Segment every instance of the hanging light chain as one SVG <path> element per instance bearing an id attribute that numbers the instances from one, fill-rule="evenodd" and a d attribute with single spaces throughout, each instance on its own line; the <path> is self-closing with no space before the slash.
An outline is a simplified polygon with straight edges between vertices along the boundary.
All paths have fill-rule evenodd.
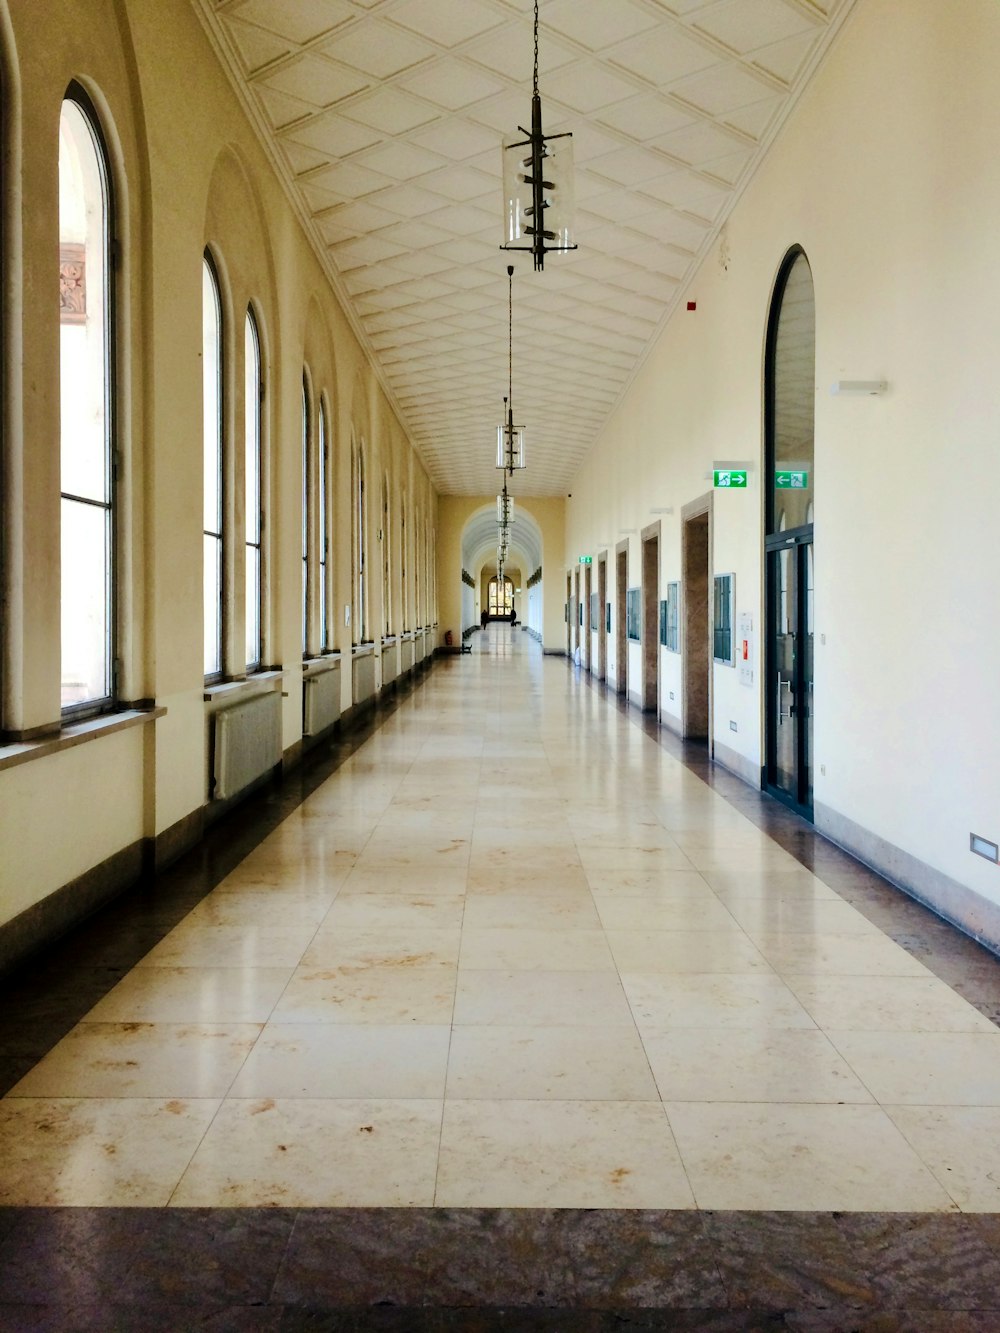
<path id="1" fill-rule="evenodd" d="M 539 89 L 539 7 L 538 0 L 535 0 L 534 9 L 534 57 L 533 90 L 534 95 L 538 95 Z"/>

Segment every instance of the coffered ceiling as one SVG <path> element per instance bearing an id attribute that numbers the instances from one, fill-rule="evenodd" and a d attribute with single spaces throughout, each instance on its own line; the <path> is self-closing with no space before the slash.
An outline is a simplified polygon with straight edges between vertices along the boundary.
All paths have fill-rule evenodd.
<path id="1" fill-rule="evenodd" d="M 578 252 L 547 259 L 544 273 L 533 273 L 530 256 L 502 253 L 501 138 L 530 117 L 533 0 L 192 0 L 283 181 L 392 401 L 442 494 L 481 494 L 496 490 L 495 439 L 507 385 L 507 263 L 514 262 L 514 406 L 527 432 L 527 467 L 512 489 L 523 494 L 562 494 L 721 228 L 731 208 L 856 0 L 540 0 L 540 85 L 546 132 L 574 131 Z"/>

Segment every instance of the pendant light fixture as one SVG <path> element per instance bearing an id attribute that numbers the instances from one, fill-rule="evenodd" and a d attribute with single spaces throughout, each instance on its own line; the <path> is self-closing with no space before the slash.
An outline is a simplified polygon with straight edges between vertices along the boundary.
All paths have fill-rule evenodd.
<path id="1" fill-rule="evenodd" d="M 545 253 L 578 249 L 573 241 L 574 199 L 572 133 L 568 132 L 546 136 L 543 132 L 538 77 L 538 0 L 534 2 L 534 69 L 530 132 L 519 125 L 517 133 L 505 136 L 503 143 L 504 237 L 502 249 L 531 251 L 535 270 L 543 270 Z"/>
<path id="2" fill-rule="evenodd" d="M 509 284 L 509 377 L 508 396 L 504 396 L 504 421 L 497 429 L 497 457 L 496 468 L 512 476 L 515 469 L 523 469 L 525 465 L 524 456 L 524 427 L 514 425 L 512 402 L 512 278 L 514 270 L 511 264 L 507 269 Z"/>

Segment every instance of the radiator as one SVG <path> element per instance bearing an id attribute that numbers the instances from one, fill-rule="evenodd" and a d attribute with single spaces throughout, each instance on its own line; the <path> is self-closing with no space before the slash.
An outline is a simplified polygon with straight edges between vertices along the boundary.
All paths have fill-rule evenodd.
<path id="1" fill-rule="evenodd" d="M 374 654 L 369 652 L 353 659 L 353 704 L 363 703 L 375 696 L 375 659 Z"/>
<path id="2" fill-rule="evenodd" d="M 325 731 L 339 719 L 341 711 L 340 671 L 338 667 L 304 677 L 303 736 L 315 736 Z"/>
<path id="3" fill-rule="evenodd" d="M 414 645 L 412 637 L 403 639 L 401 647 L 401 670 L 404 672 L 410 671 L 414 665 Z"/>
<path id="4" fill-rule="evenodd" d="M 398 671 L 398 650 L 397 643 L 383 646 L 382 659 L 382 682 L 385 687 L 396 679 Z"/>
<path id="5" fill-rule="evenodd" d="M 213 775 L 214 780 L 213 795 L 215 799 L 226 799 L 237 794 L 281 762 L 281 716 L 282 698 L 279 692 L 269 691 L 216 713 L 214 721 Z"/>

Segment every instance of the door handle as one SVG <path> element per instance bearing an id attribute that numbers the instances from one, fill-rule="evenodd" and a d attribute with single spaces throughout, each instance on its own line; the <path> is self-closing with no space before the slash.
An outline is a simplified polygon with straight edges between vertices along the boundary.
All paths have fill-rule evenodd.
<path id="1" fill-rule="evenodd" d="M 780 726 L 782 722 L 791 718 L 794 714 L 794 705 L 791 701 L 793 694 L 791 683 L 782 679 L 780 671 L 777 678 L 778 682 L 778 723 Z M 786 713 L 782 708 L 782 690 L 786 688 L 789 692 L 789 707 Z"/>

